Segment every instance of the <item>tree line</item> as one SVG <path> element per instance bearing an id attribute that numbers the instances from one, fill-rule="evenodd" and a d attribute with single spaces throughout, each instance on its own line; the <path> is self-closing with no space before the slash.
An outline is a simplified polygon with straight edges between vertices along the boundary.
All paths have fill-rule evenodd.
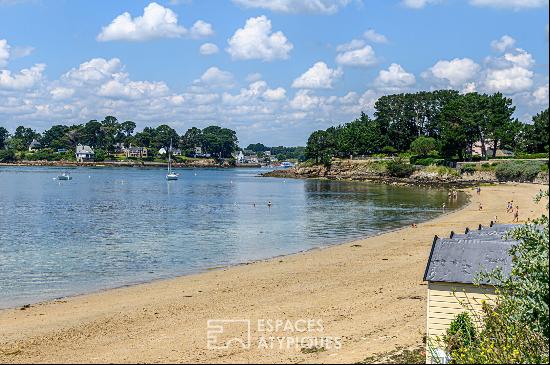
<path id="1" fill-rule="evenodd" d="M 266 152 L 270 150 L 272 156 L 276 156 L 280 161 L 292 159 L 302 161 L 305 159 L 305 147 L 300 146 L 294 147 L 278 146 L 268 147 L 261 143 L 257 143 L 253 144 L 249 144 L 244 150 L 248 150 L 254 152 L 260 156 Z"/>
<path id="2" fill-rule="evenodd" d="M 178 135 L 177 131 L 169 126 L 164 124 L 157 127 L 146 127 L 140 132 L 135 133 L 136 125 L 133 121 L 119 122 L 116 117 L 108 116 L 101 121 L 93 120 L 83 124 L 65 125 L 55 125 L 41 134 L 30 128 L 23 126 L 18 126 L 13 134 L 10 134 L 6 128 L 0 126 L 0 150 L 26 151 L 33 140 L 39 141 L 41 147 L 55 151 L 62 149 L 73 150 L 79 144 L 88 145 L 108 153 L 114 153 L 118 146 L 127 146 L 145 147 L 151 150 L 153 155 L 161 148 L 168 148 L 172 142 L 174 148 L 180 148 L 184 155 L 193 155 L 196 147 L 201 147 L 202 153 L 221 158 L 230 158 L 233 152 L 238 149 L 238 139 L 235 131 L 217 126 L 210 126 L 201 130 L 195 127 L 189 129 L 182 135 Z"/>
<path id="3" fill-rule="evenodd" d="M 480 144 L 483 157 L 495 157 L 498 148 L 519 152 L 536 153 L 548 152 L 548 108 L 533 117 L 533 124 L 524 124 L 514 117 L 515 107 L 510 99 L 497 92 L 491 95 L 476 93 L 461 94 L 453 90 L 438 90 L 430 92 L 423 92 L 389 95 L 379 98 L 375 104 L 375 112 L 372 119 L 364 113 L 354 121 L 334 127 L 313 132 L 308 139 L 306 150 L 306 157 L 317 162 L 330 163 L 332 157 L 347 157 L 360 155 L 391 154 L 410 151 L 415 146 L 426 154 L 434 153 L 446 159 L 466 160 L 472 158 L 474 144 Z"/>

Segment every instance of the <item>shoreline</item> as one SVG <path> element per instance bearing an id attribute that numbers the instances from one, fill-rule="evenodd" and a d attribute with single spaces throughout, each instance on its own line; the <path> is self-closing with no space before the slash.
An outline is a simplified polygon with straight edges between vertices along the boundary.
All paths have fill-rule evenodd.
<path id="1" fill-rule="evenodd" d="M 522 208 L 522 220 L 538 216 L 544 207 L 535 207 L 532 198 L 539 189 L 539 185 L 519 184 L 502 184 L 484 188 L 481 197 L 476 197 L 469 189 L 470 200 L 460 208 L 419 224 L 417 229 L 407 227 L 349 242 L 229 267 L 215 268 L 203 273 L 145 283 L 33 305 L 25 310 L 10 309 L 0 310 L 0 362 L 69 362 L 210 362 L 357 362 L 375 353 L 401 346 L 417 345 L 424 330 L 425 289 L 421 277 L 434 234 L 444 235 L 478 224 L 489 224 L 496 212 L 505 216 L 503 199 L 512 195 Z M 206 351 L 206 319 L 211 318 L 319 318 L 324 320 L 326 335 L 343 336 L 342 350 L 310 353 L 274 350 L 267 353 L 257 350 Z M 485 211 L 477 212 L 476 199 L 484 199 Z M 383 301 L 388 296 L 394 300 Z"/>

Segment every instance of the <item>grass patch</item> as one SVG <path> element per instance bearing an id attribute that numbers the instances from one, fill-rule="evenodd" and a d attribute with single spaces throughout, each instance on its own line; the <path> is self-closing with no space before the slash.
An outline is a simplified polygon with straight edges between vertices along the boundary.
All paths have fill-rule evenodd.
<path id="1" fill-rule="evenodd" d="M 429 173 L 435 173 L 439 176 L 446 176 L 444 175 L 451 176 L 460 176 L 460 172 L 458 170 L 444 166 L 437 166 L 433 165 L 425 168 L 424 171 L 428 172 Z"/>

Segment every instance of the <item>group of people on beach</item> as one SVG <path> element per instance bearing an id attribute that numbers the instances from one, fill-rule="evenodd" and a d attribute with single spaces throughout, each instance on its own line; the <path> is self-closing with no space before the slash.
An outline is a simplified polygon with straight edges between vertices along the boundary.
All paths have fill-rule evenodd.
<path id="1" fill-rule="evenodd" d="M 513 200 L 507 202 L 507 208 L 506 212 L 509 213 L 513 213 L 514 215 L 513 221 L 514 223 L 518 223 L 519 221 L 519 207 L 517 204 L 514 209 L 514 202 Z"/>
<path id="2" fill-rule="evenodd" d="M 458 198 L 458 191 L 456 190 L 449 190 L 448 195 L 448 199 L 452 201 L 453 200 L 459 199 Z"/>

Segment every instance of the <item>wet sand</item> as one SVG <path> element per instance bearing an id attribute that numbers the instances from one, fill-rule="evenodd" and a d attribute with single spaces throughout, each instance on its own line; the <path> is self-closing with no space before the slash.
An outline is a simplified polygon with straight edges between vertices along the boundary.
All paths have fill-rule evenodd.
<path id="1" fill-rule="evenodd" d="M 23 310 L 19 308 L 0 311 L 0 362 L 7 363 L 39 362 L 116 363 L 152 362 L 249 363 L 297 362 L 354 363 L 374 354 L 420 344 L 425 331 L 426 307 L 426 286 L 422 278 L 434 235 L 447 236 L 452 229 L 458 232 L 482 224 L 486 225 L 497 216 L 500 223 L 510 223 L 514 215 L 506 213 L 506 202 L 513 199 L 520 208 L 520 221 L 539 216 L 545 211 L 545 204 L 535 205 L 533 198 L 543 186 L 530 184 L 502 184 L 483 188 L 480 196 L 470 189 L 471 201 L 462 209 L 439 217 L 431 221 L 385 234 L 332 247 L 230 268 L 212 270 L 205 273 L 117 289 L 34 305 Z M 211 319 L 250 319 L 252 329 L 250 350 L 235 345 L 227 349 L 208 349 L 207 344 L 207 322 Z M 300 340 L 304 337 L 333 338 L 342 346 L 338 349 L 331 345 L 311 350 L 275 341 L 273 348 L 265 346 L 273 336 Z M 257 320 L 280 320 L 292 324 L 277 332 L 259 331 Z M 247 340 L 245 328 L 233 324 L 223 336 L 234 336 Z M 314 320 L 315 324 L 310 332 L 301 332 L 304 323 L 297 320 Z M 481 201 L 484 210 L 477 210 Z"/>

